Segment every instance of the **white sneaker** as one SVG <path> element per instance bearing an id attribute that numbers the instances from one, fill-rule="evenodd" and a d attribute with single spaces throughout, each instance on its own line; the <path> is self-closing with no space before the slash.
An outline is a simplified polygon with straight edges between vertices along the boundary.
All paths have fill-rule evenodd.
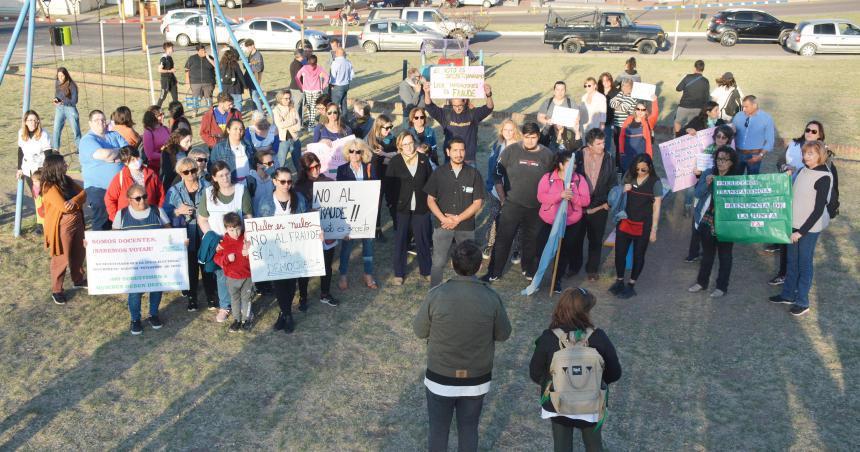
<path id="1" fill-rule="evenodd" d="M 705 289 L 699 284 L 697 283 L 688 288 L 688 292 L 693 293 L 699 292 Z"/>
<path id="2" fill-rule="evenodd" d="M 719 289 L 715 289 L 710 295 L 711 298 L 719 298 L 724 296 L 725 294 L 726 293 Z"/>

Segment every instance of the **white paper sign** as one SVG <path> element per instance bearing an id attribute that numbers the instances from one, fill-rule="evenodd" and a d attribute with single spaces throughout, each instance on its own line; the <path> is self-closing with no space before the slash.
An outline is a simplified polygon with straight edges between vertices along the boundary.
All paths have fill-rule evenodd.
<path id="1" fill-rule="evenodd" d="M 306 146 L 305 152 L 313 152 L 319 158 L 322 172 L 336 173 L 337 167 L 347 162 L 343 155 L 343 146 L 347 143 L 355 139 L 354 134 L 341 138 L 333 142 L 326 140 L 316 143 L 311 143 Z"/>
<path id="2" fill-rule="evenodd" d="M 430 72 L 431 76 L 430 81 L 430 94 L 432 99 L 482 98 L 485 98 L 484 87 L 484 66 L 432 66 Z"/>
<path id="3" fill-rule="evenodd" d="M 697 156 L 700 152 L 698 140 L 694 136 L 688 135 L 683 135 L 681 137 L 659 144 L 663 165 L 668 181 L 664 186 L 676 192 L 686 189 L 695 185 L 697 180 L 694 172 L 697 161 Z"/>
<path id="4" fill-rule="evenodd" d="M 558 106 L 554 106 L 551 119 L 552 123 L 568 127 L 575 128 L 579 128 L 579 109 L 575 108 L 570 108 Z"/>
<path id="5" fill-rule="evenodd" d="M 326 239 L 342 239 L 348 236 L 350 239 L 369 238 L 374 238 L 379 205 L 380 181 L 337 181 L 315 182 L 313 186 L 313 208 L 319 210 L 321 225 Z"/>
<path id="6" fill-rule="evenodd" d="M 634 82 L 631 94 L 632 98 L 651 101 L 653 96 L 656 94 L 656 85 L 652 84 L 645 83 L 639 82 Z"/>
<path id="7" fill-rule="evenodd" d="M 113 231 L 85 231 L 87 243 L 86 252 L 88 284 L 89 295 L 176 291 L 189 289 L 188 264 L 185 242 L 187 235 L 186 228 Z"/>
<path id="8" fill-rule="evenodd" d="M 322 234 L 317 211 L 300 214 L 245 219 L 245 236 L 249 246 L 249 258 L 253 282 L 267 281 L 325 275 Z"/>

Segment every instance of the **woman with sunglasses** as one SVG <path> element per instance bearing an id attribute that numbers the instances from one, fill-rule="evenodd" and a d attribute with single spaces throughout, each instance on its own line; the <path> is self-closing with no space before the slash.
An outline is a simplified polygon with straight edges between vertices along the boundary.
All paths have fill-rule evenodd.
<path id="1" fill-rule="evenodd" d="M 139 150 L 126 145 L 119 152 L 119 157 L 124 166 L 120 172 L 116 174 L 109 185 L 105 195 L 104 200 L 109 220 L 113 221 L 119 211 L 128 206 L 128 200 L 125 194 L 128 188 L 132 185 L 138 184 L 145 188 L 149 205 L 161 207 L 165 199 L 165 190 L 160 178 L 153 170 L 143 165 Z"/>
<path id="2" fill-rule="evenodd" d="M 209 306 L 215 306 L 217 298 L 217 287 L 214 274 L 203 272 L 203 265 L 198 262 L 197 255 L 204 234 L 198 226 L 197 212 L 206 189 L 211 184 L 204 178 L 200 177 L 202 173 L 197 163 L 192 157 L 186 157 L 179 160 L 175 165 L 175 172 L 182 178 L 168 189 L 165 202 L 163 207 L 173 227 L 186 227 L 189 242 L 188 249 L 189 290 L 184 292 L 188 302 L 187 311 L 192 312 L 198 309 L 198 281 L 202 273 L 204 291 Z"/>
<path id="3" fill-rule="evenodd" d="M 223 219 L 228 212 L 235 212 L 244 218 L 252 218 L 253 209 L 250 194 L 244 184 L 234 184 L 230 166 L 225 161 L 215 161 L 211 166 L 211 186 L 207 186 L 204 191 L 205 195 L 199 200 L 197 212 L 198 227 L 204 236 L 211 231 L 218 235 L 223 237 L 226 231 Z M 221 268 L 217 267 L 214 272 L 218 295 L 218 312 L 215 320 L 219 323 L 225 322 L 230 313 L 231 303 L 231 298 L 228 290 L 226 276 Z M 209 310 L 216 310 L 216 305 L 210 300 Z"/>
<path id="4" fill-rule="evenodd" d="M 437 154 L 437 142 L 434 129 L 429 124 L 429 117 L 426 111 L 423 107 L 414 107 L 409 113 L 408 130 L 413 136 L 416 141 L 417 145 L 426 144 L 429 148 L 429 156 L 432 163 L 437 166 L 439 165 Z"/>
<path id="5" fill-rule="evenodd" d="M 316 143 L 323 139 L 334 141 L 352 134 L 352 130 L 343 120 L 340 109 L 337 104 L 329 103 L 325 107 L 325 113 L 320 119 L 320 123 L 314 129 L 312 142 Z"/>
<path id="6" fill-rule="evenodd" d="M 85 250 L 83 246 L 85 222 L 83 210 L 87 195 L 83 188 L 67 175 L 68 166 L 61 154 L 47 155 L 42 168 L 42 196 L 45 215 L 44 238 L 44 245 L 50 256 L 50 269 L 52 300 L 59 305 L 66 304 L 66 299 L 63 284 L 67 269 L 69 271 L 75 288 L 87 288 L 84 270 Z"/>
<path id="7" fill-rule="evenodd" d="M 572 416 L 559 414 L 548 395 L 553 379 L 551 368 L 553 357 L 561 348 L 560 344 L 562 340 L 569 341 L 571 346 L 578 342 L 596 350 L 603 360 L 602 381 L 604 387 L 620 379 L 622 371 L 616 351 L 606 332 L 596 327 L 590 317 L 590 312 L 596 303 L 595 295 L 583 288 L 569 288 L 562 293 L 553 311 L 549 326 L 536 341 L 529 367 L 530 379 L 540 385 L 541 419 L 550 419 L 555 451 L 573 451 L 573 435 L 576 428 L 580 430 L 583 443 L 586 451 L 599 451 L 603 449 L 601 430 L 596 424 L 601 421 L 599 413 Z"/>
<path id="8" fill-rule="evenodd" d="M 391 133 L 393 126 L 391 119 L 385 115 L 379 115 L 376 119 L 366 140 L 373 154 L 372 163 L 377 173 L 382 178 L 381 195 L 385 200 L 395 230 L 397 225 L 397 210 L 398 188 L 396 179 L 385 176 L 389 162 L 397 153 L 397 147 L 394 134 Z M 381 242 L 385 240 L 381 230 L 381 224 L 382 215 L 377 216 L 377 235 Z"/>
<path id="9" fill-rule="evenodd" d="M 429 283 L 432 261 L 430 248 L 432 227 L 426 194 L 423 189 L 432 172 L 428 158 L 417 151 L 415 140 L 410 132 L 404 131 L 398 135 L 396 142 L 398 153 L 391 161 L 387 168 L 386 177 L 391 178 L 398 188 L 398 196 L 396 205 L 395 240 L 393 264 L 394 268 L 394 285 L 402 285 L 406 274 L 406 261 L 410 231 L 415 240 L 420 274 Z"/>
<path id="10" fill-rule="evenodd" d="M 624 122 L 620 128 L 620 133 L 618 142 L 621 159 L 621 167 L 623 172 L 627 173 L 633 161 L 638 155 L 646 154 L 653 159 L 652 139 L 653 141 L 653 130 L 656 125 L 658 119 L 659 111 L 657 100 L 657 96 L 653 94 L 651 104 L 651 111 L 649 115 L 645 102 L 641 101 L 637 102 L 633 113 Z"/>
<path id="11" fill-rule="evenodd" d="M 154 105 L 149 107 L 143 116 L 144 129 L 143 140 L 144 151 L 147 158 L 147 165 L 157 173 L 161 174 L 161 167 L 162 153 L 166 144 L 169 140 L 171 134 L 169 129 L 163 125 L 164 114 L 159 106 Z M 168 161 L 166 165 L 171 166 L 175 165 L 175 161 Z"/>
<path id="12" fill-rule="evenodd" d="M 719 126 L 715 129 L 712 137 L 714 142 L 703 151 L 703 154 L 710 156 L 709 162 L 710 166 L 707 168 L 701 169 L 697 167 L 695 171 L 697 178 L 700 178 L 704 171 L 713 168 L 713 157 L 717 150 L 725 146 L 730 146 L 734 137 L 734 129 L 728 125 L 724 124 Z M 683 261 L 687 263 L 692 263 L 700 259 L 701 253 L 701 244 L 700 235 L 697 231 L 697 226 L 696 215 L 692 215 L 692 232 L 687 256 Z"/>
<path id="13" fill-rule="evenodd" d="M 694 217 L 694 233 L 699 235 L 703 250 L 697 281 L 687 290 L 692 293 L 703 291 L 708 287 L 715 256 L 719 257 L 719 269 L 715 289 L 711 292 L 710 297 L 717 298 L 724 296 L 727 292 L 732 265 L 732 257 L 733 243 L 718 240 L 714 226 L 713 180 L 715 176 L 729 176 L 738 174 L 738 156 L 735 150 L 729 146 L 723 145 L 714 154 L 714 166 L 704 171 L 695 188 L 695 193 L 698 200 Z"/>
<path id="14" fill-rule="evenodd" d="M 301 172 L 295 187 L 296 191 L 302 195 L 309 203 L 309 210 L 312 210 L 313 196 L 313 186 L 315 182 L 322 182 L 331 181 L 333 180 L 321 172 L 321 164 L 319 158 L 312 152 L 305 152 L 300 159 Z M 338 306 L 339 301 L 331 295 L 332 266 L 334 257 L 335 250 L 338 240 L 324 240 L 323 244 L 324 262 L 326 274 L 320 277 L 320 302 L 328 305 L 334 307 Z"/>
<path id="15" fill-rule="evenodd" d="M 275 169 L 273 176 L 274 184 L 274 191 L 258 207 L 258 213 L 262 216 L 280 216 L 304 213 L 308 211 L 309 207 L 305 197 L 297 191 L 294 185 L 291 172 L 285 167 Z M 295 293 L 298 288 L 300 298 L 299 305 L 299 310 L 305 312 L 308 308 L 308 288 L 309 278 L 303 277 L 272 281 L 273 290 L 280 308 L 280 312 L 277 320 L 273 327 L 274 330 L 283 330 L 288 334 L 293 332 L 295 328 L 295 322 L 292 315 L 292 306 Z"/>
<path id="16" fill-rule="evenodd" d="M 170 220 L 162 208 L 154 206 L 148 202 L 147 190 L 141 185 L 133 184 L 126 190 L 127 205 L 118 212 L 112 224 L 112 230 L 134 230 L 170 228 Z M 141 316 L 141 305 L 143 293 L 129 293 L 127 297 L 128 307 L 131 319 L 130 331 L 132 335 L 140 335 L 143 331 Z M 148 322 L 153 330 L 162 329 L 163 323 L 159 317 L 158 312 L 163 292 L 149 292 L 149 315 Z M 190 241 L 186 238 L 186 248 Z"/>
<path id="17" fill-rule="evenodd" d="M 210 162 L 222 161 L 226 163 L 230 169 L 232 178 L 236 181 L 244 181 L 255 167 L 253 160 L 255 149 L 252 143 L 245 135 L 245 128 L 243 123 L 240 119 L 232 118 L 227 122 L 223 138 L 213 147 L 210 157 Z M 213 175 L 215 171 L 210 171 Z"/>
<path id="18" fill-rule="evenodd" d="M 650 156 L 646 154 L 639 154 L 634 157 L 629 169 L 624 176 L 624 190 L 626 198 L 626 218 L 620 221 L 616 227 L 615 258 L 616 280 L 609 290 L 613 295 L 623 299 L 631 298 L 636 295 L 634 286 L 644 267 L 645 257 L 649 242 L 656 242 L 663 190 L 659 176 L 655 173 L 653 163 Z M 631 244 L 633 248 L 633 266 L 629 281 L 625 284 L 625 275 L 627 256 Z"/>
<path id="19" fill-rule="evenodd" d="M 205 146 L 193 148 L 188 152 L 188 157 L 194 160 L 198 168 L 198 176 L 200 179 L 204 179 L 208 182 L 211 182 L 211 176 L 208 171 L 209 153 Z"/>
<path id="20" fill-rule="evenodd" d="M 343 148 L 343 154 L 347 163 L 340 165 L 337 169 L 336 181 L 360 181 L 379 180 L 374 167 L 371 163 L 372 155 L 370 148 L 364 140 L 357 139 L 346 144 Z M 371 289 L 377 289 L 378 285 L 373 276 L 373 262 L 374 250 L 372 238 L 361 239 L 362 247 L 362 255 L 365 285 Z M 338 284 L 339 288 L 344 291 L 348 289 L 348 273 L 349 261 L 354 241 L 347 238 L 343 240 L 341 244 L 339 270 L 340 276 Z"/>
<path id="21" fill-rule="evenodd" d="M 585 81 L 583 86 L 586 91 L 581 98 L 582 104 L 585 108 L 586 112 L 586 116 L 584 121 L 580 121 L 582 126 L 582 131 L 585 132 L 593 128 L 603 129 L 606 122 L 607 102 L 606 98 L 598 89 L 598 84 L 596 79 L 592 77 L 588 77 Z"/>
<path id="22" fill-rule="evenodd" d="M 791 141 L 785 151 L 785 163 L 780 169 L 791 176 L 793 182 L 796 178 L 798 173 L 804 166 L 802 147 L 808 141 L 817 141 L 825 142 L 825 136 L 823 124 L 815 119 L 806 124 L 803 134 Z M 787 245 L 783 244 L 769 246 L 766 250 L 779 252 L 780 257 L 778 274 L 767 283 L 772 286 L 778 286 L 783 284 L 785 279 L 787 261 L 786 256 Z"/>
<path id="23" fill-rule="evenodd" d="M 188 156 L 192 143 L 191 131 L 184 129 L 180 129 L 173 132 L 163 146 L 161 152 L 161 170 L 160 177 L 164 186 L 169 187 L 175 183 L 178 177 L 175 168 L 178 161 Z"/>
<path id="24" fill-rule="evenodd" d="M 254 217 L 258 217 L 267 216 L 260 213 L 260 206 L 264 203 L 271 202 L 271 194 L 275 188 L 274 176 L 277 168 L 273 152 L 269 150 L 261 150 L 256 152 L 254 160 L 256 163 L 255 171 L 251 173 L 249 178 L 254 180 L 253 187 L 252 202 Z"/>

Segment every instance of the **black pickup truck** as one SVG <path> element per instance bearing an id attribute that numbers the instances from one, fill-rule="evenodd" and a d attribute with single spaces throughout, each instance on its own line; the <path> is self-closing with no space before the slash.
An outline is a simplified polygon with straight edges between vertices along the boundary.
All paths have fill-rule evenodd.
<path id="1" fill-rule="evenodd" d="M 621 50 L 636 49 L 643 54 L 653 54 L 663 47 L 667 40 L 666 34 L 660 26 L 638 24 L 630 20 L 624 12 L 593 11 L 580 13 L 567 17 L 563 17 L 550 9 L 544 31 L 544 43 L 571 53 L 579 53 L 586 48 L 601 48 L 607 50 Z"/>

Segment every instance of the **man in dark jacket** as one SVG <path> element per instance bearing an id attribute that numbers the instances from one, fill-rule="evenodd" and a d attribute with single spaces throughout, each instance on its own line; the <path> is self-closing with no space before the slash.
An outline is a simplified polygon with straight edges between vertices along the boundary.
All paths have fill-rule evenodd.
<path id="1" fill-rule="evenodd" d="M 440 108 L 434 104 L 430 94 L 430 82 L 425 82 L 423 86 L 424 92 L 424 99 L 427 113 L 441 125 L 445 137 L 444 148 L 448 149 L 450 140 L 456 137 L 461 139 L 465 142 L 466 150 L 465 160 L 467 165 L 475 166 L 477 150 L 477 135 L 479 123 L 492 113 L 494 106 L 491 85 L 484 83 L 484 90 L 486 105 L 479 107 L 471 107 L 467 99 L 450 99 L 450 107 Z M 447 155 L 445 161 L 448 161 Z"/>
<path id="2" fill-rule="evenodd" d="M 677 109 L 674 122 L 674 129 L 676 137 L 680 136 L 681 128 L 700 113 L 702 108 L 710 98 L 710 88 L 708 79 L 703 76 L 705 65 L 704 60 L 697 60 L 694 64 L 694 72 L 685 76 L 676 87 L 676 91 L 683 93 Z"/>
<path id="3" fill-rule="evenodd" d="M 458 276 L 430 290 L 415 317 L 413 327 L 417 337 L 427 340 L 427 368 L 424 379 L 429 414 L 429 448 L 431 452 L 448 450 L 448 439 L 451 421 L 456 408 L 458 427 L 458 451 L 476 451 L 478 446 L 478 427 L 484 396 L 489 391 L 492 375 L 495 341 L 506 341 L 511 334 L 511 325 L 499 295 L 488 286 L 474 277 L 482 263 L 481 250 L 475 242 L 468 240 L 456 245 L 452 253 L 453 267 Z"/>

